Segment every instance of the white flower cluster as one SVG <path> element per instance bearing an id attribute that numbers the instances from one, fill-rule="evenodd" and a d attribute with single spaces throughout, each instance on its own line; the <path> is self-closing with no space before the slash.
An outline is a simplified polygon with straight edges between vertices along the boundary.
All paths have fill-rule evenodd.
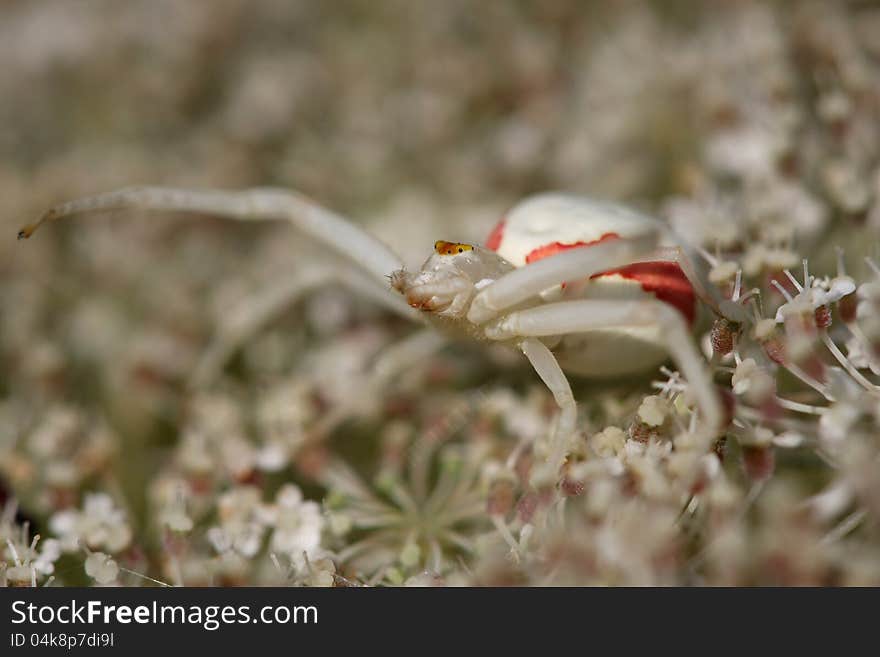
<path id="1" fill-rule="evenodd" d="M 105 493 L 86 493 L 81 509 L 72 509 L 58 512 L 52 515 L 49 522 L 50 531 L 59 538 L 61 548 L 66 552 L 76 552 L 84 548 L 91 550 L 105 550 L 111 554 L 120 553 L 131 545 L 132 533 L 125 511 L 116 506 L 111 496 Z"/>
<path id="2" fill-rule="evenodd" d="M 272 503 L 264 503 L 261 498 L 261 490 L 251 486 L 241 486 L 224 493 L 218 500 L 218 524 L 208 529 L 207 536 L 216 551 L 221 553 L 233 550 L 245 558 L 253 558 L 263 549 L 266 532 L 271 533 L 268 548 L 272 553 L 282 554 L 292 559 L 301 559 L 303 555 L 314 556 L 318 555 L 325 523 L 319 503 L 303 499 L 300 489 L 293 484 L 285 484 L 278 491 Z"/>

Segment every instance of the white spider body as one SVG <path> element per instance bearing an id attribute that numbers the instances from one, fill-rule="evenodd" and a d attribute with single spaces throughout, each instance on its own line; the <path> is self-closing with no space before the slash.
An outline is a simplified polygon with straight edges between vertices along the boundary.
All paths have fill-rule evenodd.
<path id="1" fill-rule="evenodd" d="M 125 209 L 196 212 L 240 220 L 285 220 L 341 255 L 344 263 L 324 263 L 323 273 L 267 293 L 241 314 L 234 312 L 192 377 L 196 385 L 205 385 L 247 336 L 298 296 L 330 280 L 340 281 L 406 317 L 431 320 L 445 329 L 482 340 L 504 342 L 521 350 L 550 390 L 561 410 L 541 465 L 531 474 L 535 486 L 554 485 L 577 427 L 576 403 L 562 366 L 574 373 L 596 376 L 621 375 L 654 367 L 670 355 L 680 368 L 701 419 L 693 428 L 694 437 L 708 447 L 721 428 L 722 414 L 706 365 L 696 348 L 690 331 L 696 309 L 695 292 L 723 317 L 736 322 L 737 304 L 720 300 L 695 269 L 692 258 L 657 221 L 617 205 L 563 194 L 544 194 L 530 198 L 513 208 L 491 234 L 485 247 L 441 241 L 418 272 L 405 272 L 401 259 L 378 240 L 348 220 L 295 193 L 277 189 L 257 189 L 235 192 L 146 187 L 118 190 L 57 205 L 18 234 L 27 239 L 43 222 L 83 213 Z M 377 385 L 442 343 L 433 333 L 420 334 L 393 348 L 376 366 Z"/>
<path id="2" fill-rule="evenodd" d="M 661 339 L 659 326 L 640 326 L 632 327 L 622 326 L 613 328 L 591 330 L 582 334 L 574 334 L 561 337 L 557 344 L 549 344 L 561 367 L 569 373 L 592 378 L 607 378 L 645 372 L 658 366 L 668 359 L 668 352 Z"/>
<path id="3" fill-rule="evenodd" d="M 423 264 L 418 272 L 410 273 L 402 269 L 393 271 L 390 276 L 391 286 L 402 294 L 411 307 L 427 312 L 425 316 L 441 330 L 480 340 L 487 339 L 481 327 L 466 320 L 466 313 L 476 293 L 516 267 L 491 250 L 475 245 L 461 245 L 461 252 L 454 255 L 446 255 L 435 252 Z"/>
<path id="4" fill-rule="evenodd" d="M 432 312 L 443 329 L 456 328 L 473 337 L 482 337 L 472 324 L 450 322 L 449 318 L 462 317 L 468 303 L 479 289 L 514 268 L 526 267 L 541 259 L 572 248 L 587 249 L 607 241 L 634 239 L 654 231 L 661 236 L 660 246 L 675 245 L 657 220 L 615 204 L 560 193 L 545 193 L 527 199 L 517 205 L 495 226 L 486 243 L 489 250 L 478 247 L 450 255 L 433 254 L 414 277 L 398 271 L 391 285 L 405 294 L 411 306 Z M 655 367 L 669 357 L 659 325 L 620 325 L 571 334 L 542 338 L 567 372 L 590 377 L 608 377 L 642 372 Z M 676 262 L 649 260 L 551 286 L 518 308 L 559 301 L 586 299 L 637 300 L 650 294 L 676 308 L 691 325 L 696 313 L 696 294 Z"/>

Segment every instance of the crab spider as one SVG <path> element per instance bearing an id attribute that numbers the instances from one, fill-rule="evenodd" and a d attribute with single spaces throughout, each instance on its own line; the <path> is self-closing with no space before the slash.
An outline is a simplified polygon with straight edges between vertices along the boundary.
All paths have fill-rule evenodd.
<path id="1" fill-rule="evenodd" d="M 294 192 L 265 188 L 237 192 L 138 187 L 108 192 L 58 205 L 19 232 L 19 238 L 28 238 L 42 223 L 77 214 L 124 209 L 195 212 L 243 220 L 288 220 L 301 231 L 339 253 L 356 269 L 368 273 L 373 281 L 366 284 L 350 271 L 334 277 L 357 285 L 398 314 L 433 323 L 448 333 L 507 344 L 522 351 L 554 396 L 560 410 L 544 467 L 536 469 L 536 479 L 555 482 L 576 426 L 576 403 L 564 371 L 587 376 L 618 376 L 656 367 L 670 355 L 687 379 L 700 414 L 694 435 L 705 446 L 721 430 L 722 414 L 709 373 L 690 335 L 699 296 L 721 317 L 742 322 L 740 307 L 719 298 L 687 250 L 661 222 L 616 204 L 551 192 L 528 198 L 514 207 L 492 232 L 485 246 L 439 241 L 419 271 L 407 272 L 397 254 L 353 223 Z"/>

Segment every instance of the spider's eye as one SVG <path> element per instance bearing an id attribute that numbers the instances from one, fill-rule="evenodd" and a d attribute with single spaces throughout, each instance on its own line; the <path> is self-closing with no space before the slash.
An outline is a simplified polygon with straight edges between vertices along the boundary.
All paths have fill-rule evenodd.
<path id="1" fill-rule="evenodd" d="M 440 240 L 438 240 L 434 246 L 436 253 L 440 255 L 453 255 L 467 251 L 469 251 L 473 249 L 472 245 L 463 243 L 456 243 Z"/>

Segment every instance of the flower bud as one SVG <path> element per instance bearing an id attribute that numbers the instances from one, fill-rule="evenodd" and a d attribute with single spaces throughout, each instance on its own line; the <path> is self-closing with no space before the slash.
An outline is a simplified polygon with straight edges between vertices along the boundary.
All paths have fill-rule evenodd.
<path id="1" fill-rule="evenodd" d="M 832 319 L 830 307 L 827 305 L 823 305 L 816 308 L 814 312 L 815 324 L 818 328 L 823 329 L 828 327 L 832 324 Z"/>
<path id="2" fill-rule="evenodd" d="M 839 300 L 837 306 L 842 321 L 847 324 L 855 322 L 857 317 L 858 300 L 856 294 L 849 294 Z"/>
<path id="3" fill-rule="evenodd" d="M 711 342 L 714 353 L 720 356 L 726 355 L 732 352 L 734 347 L 736 337 L 740 330 L 740 326 L 724 318 L 718 318 L 713 324 L 710 335 Z"/>

